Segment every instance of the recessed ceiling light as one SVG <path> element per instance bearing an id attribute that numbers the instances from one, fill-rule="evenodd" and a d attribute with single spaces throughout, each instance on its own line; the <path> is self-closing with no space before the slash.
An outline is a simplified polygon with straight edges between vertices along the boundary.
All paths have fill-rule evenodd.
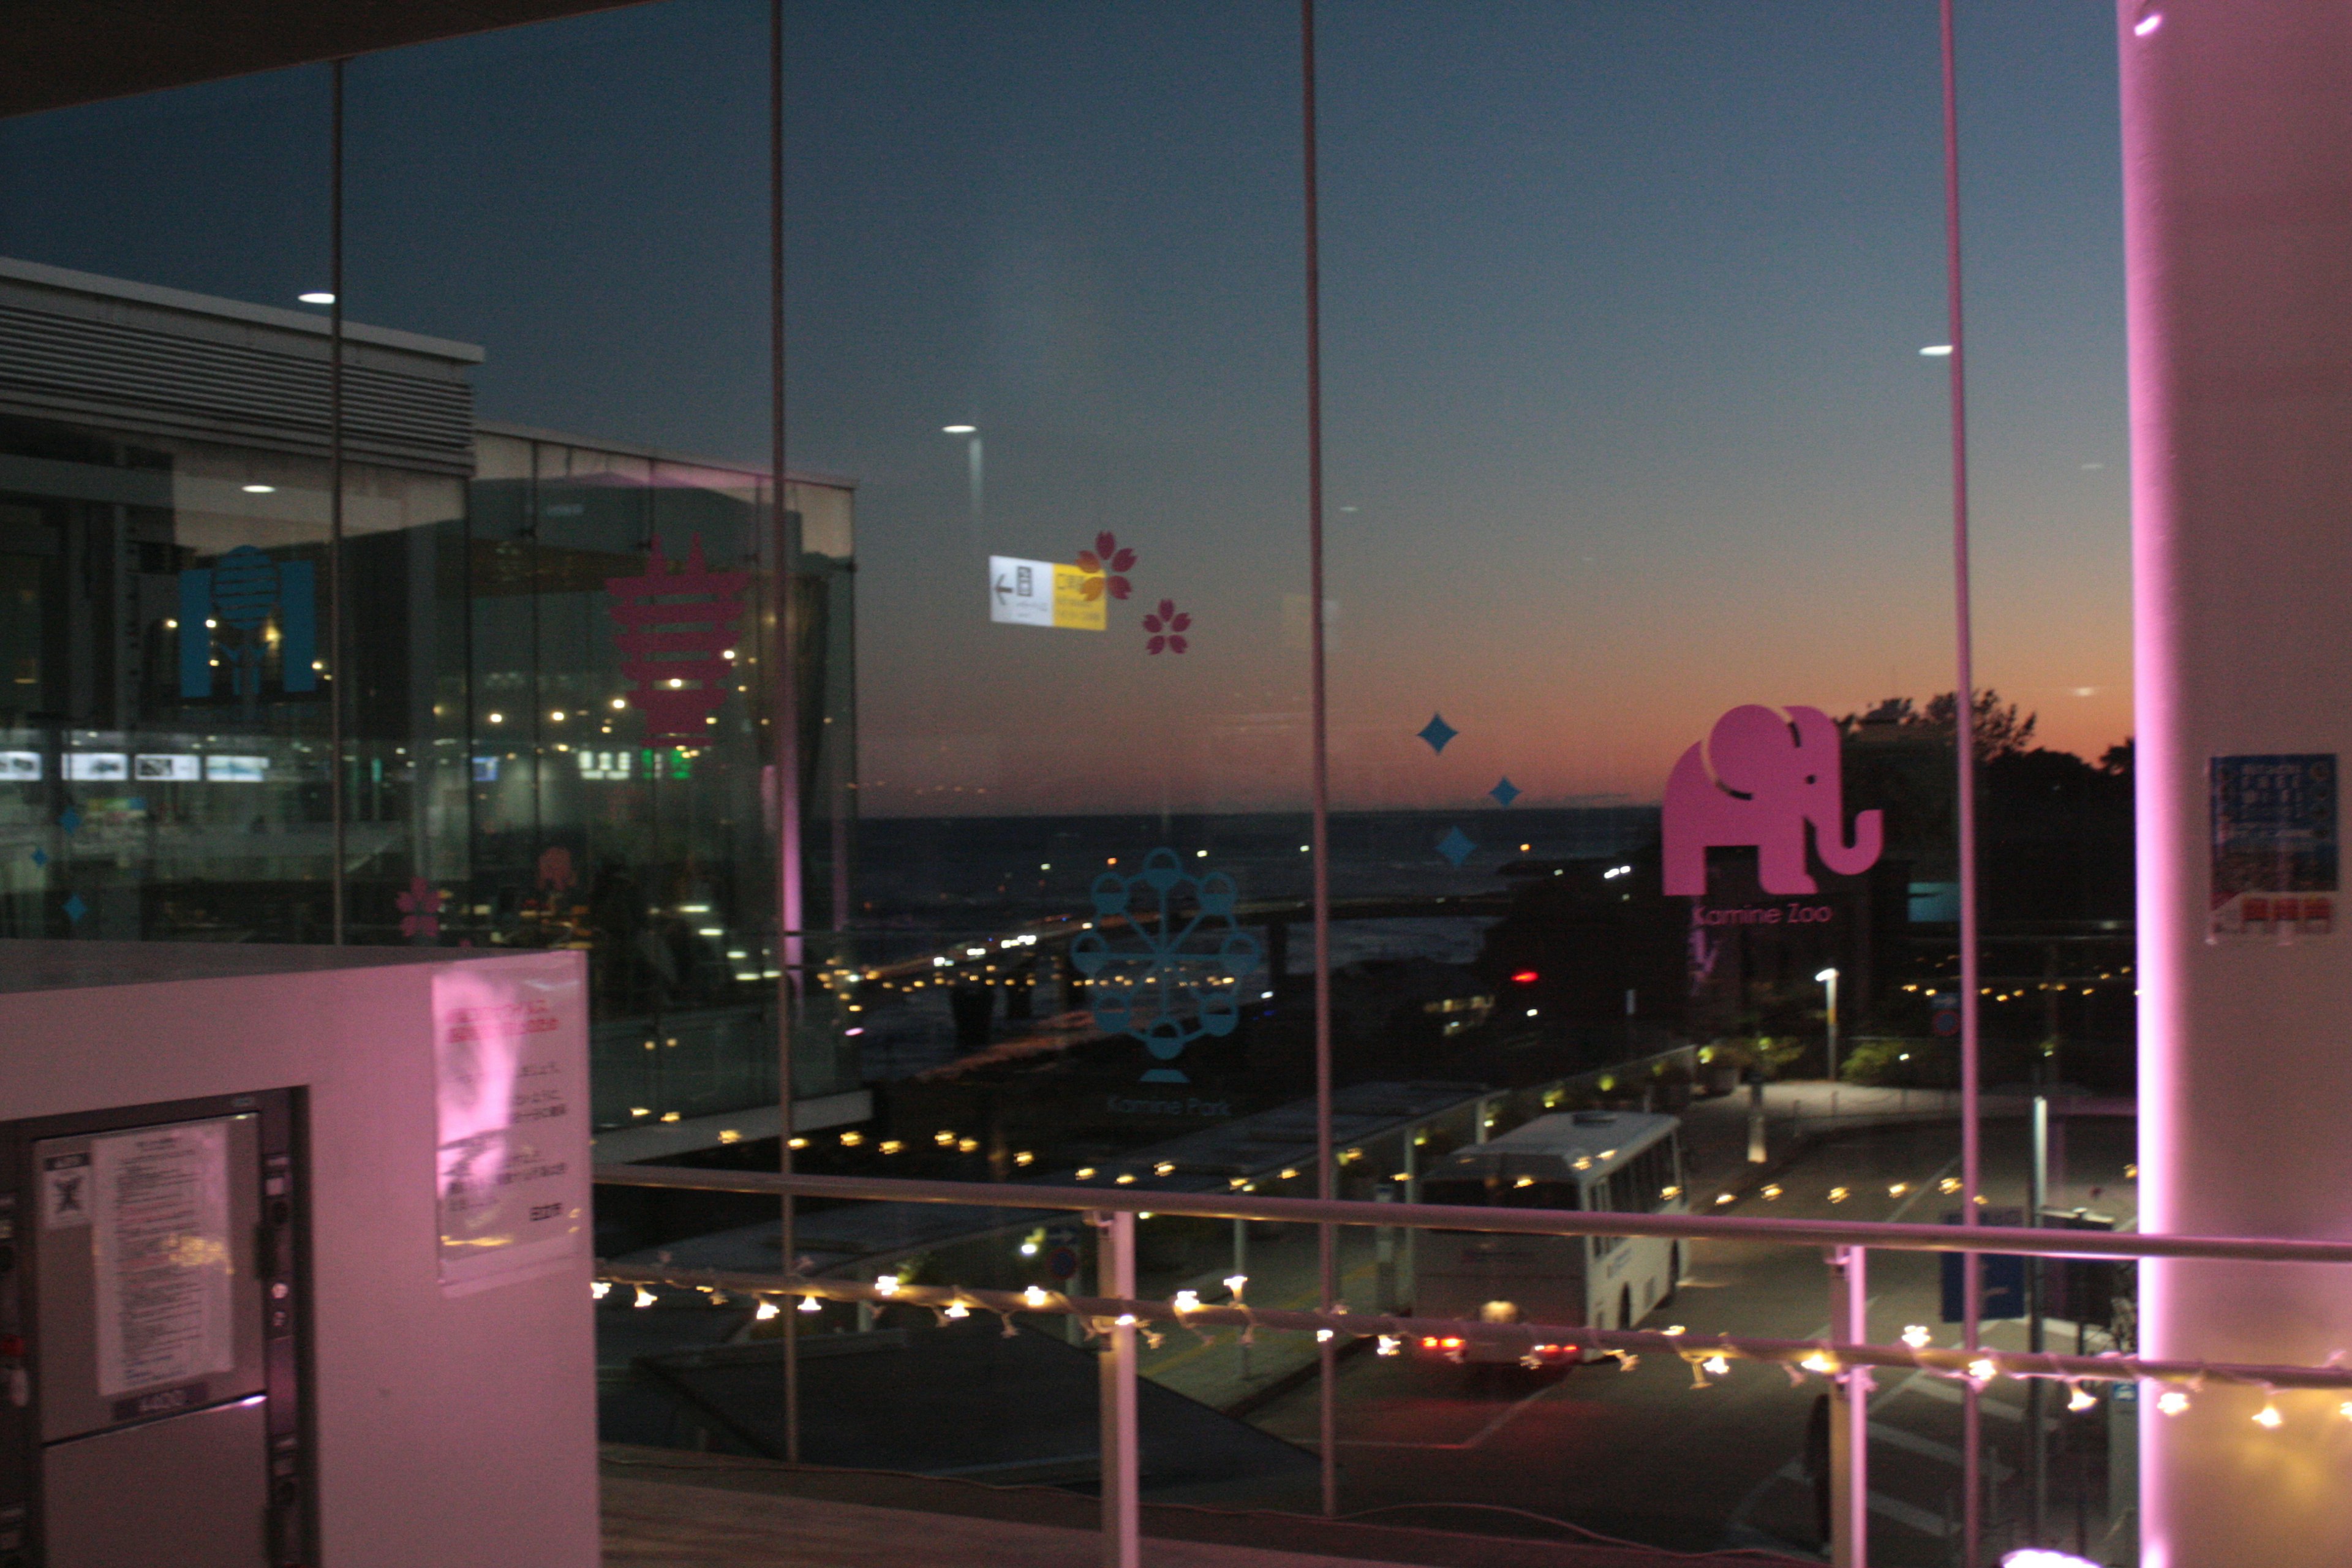
<path id="1" fill-rule="evenodd" d="M 250 483 L 241 487 L 246 494 L 268 494 L 276 492 L 276 486 L 260 483 Z"/>
<path id="2" fill-rule="evenodd" d="M 1930 357 L 1948 357 L 1954 352 L 1951 344 L 1924 345 L 1919 351 L 1921 355 Z"/>
<path id="3" fill-rule="evenodd" d="M 976 433 L 976 426 L 971 425 L 958 424 L 942 426 L 942 432 L 949 434 L 971 434 Z"/>
<path id="4" fill-rule="evenodd" d="M 314 305 L 333 305 L 336 301 L 336 295 L 330 291 L 310 291 L 298 296 L 299 302 Z"/>

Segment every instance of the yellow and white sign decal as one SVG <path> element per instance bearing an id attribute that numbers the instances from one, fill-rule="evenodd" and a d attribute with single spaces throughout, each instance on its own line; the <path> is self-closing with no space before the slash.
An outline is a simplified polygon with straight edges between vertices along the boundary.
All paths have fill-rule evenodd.
<path id="1" fill-rule="evenodd" d="M 993 555 L 989 560 L 991 621 L 1009 624 L 1098 631 L 1105 630 L 1108 617 L 1097 575 L 1090 575 L 1076 565 Z M 1091 596 L 1086 590 L 1090 580 L 1098 584 Z"/>

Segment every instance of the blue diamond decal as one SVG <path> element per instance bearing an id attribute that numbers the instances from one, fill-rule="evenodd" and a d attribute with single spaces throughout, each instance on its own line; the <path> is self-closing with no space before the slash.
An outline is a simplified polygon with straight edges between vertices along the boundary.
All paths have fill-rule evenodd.
<path id="1" fill-rule="evenodd" d="M 1443 720 L 1442 716 L 1433 714 L 1432 720 L 1418 733 L 1418 737 L 1431 745 L 1433 752 L 1442 752 L 1445 746 L 1459 732 Z"/>
<path id="2" fill-rule="evenodd" d="M 62 907 L 69 921 L 77 923 L 88 913 L 88 907 L 78 893 L 68 897 Z"/>
<path id="3" fill-rule="evenodd" d="M 1448 833 L 1435 847 L 1438 852 L 1456 867 L 1460 867 L 1478 847 L 1456 826 L 1449 829 Z"/>
<path id="4" fill-rule="evenodd" d="M 1505 776 L 1488 793 L 1500 805 L 1507 807 L 1523 793 Z"/>
<path id="5" fill-rule="evenodd" d="M 77 807 L 69 805 L 60 816 L 58 819 L 59 824 L 68 835 L 78 832 L 83 819 Z"/>
<path id="6" fill-rule="evenodd" d="M 45 867 L 48 862 L 48 858 L 45 849 L 37 847 L 31 853 L 31 858 L 37 867 Z"/>

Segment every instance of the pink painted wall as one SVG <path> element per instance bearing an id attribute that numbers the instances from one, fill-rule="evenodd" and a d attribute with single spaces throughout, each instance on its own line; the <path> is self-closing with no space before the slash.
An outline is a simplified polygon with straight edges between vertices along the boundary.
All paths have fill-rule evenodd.
<path id="1" fill-rule="evenodd" d="M 443 963 L 394 950 L 242 949 L 211 952 L 184 945 L 0 942 L 0 1121 L 302 1084 L 310 1089 L 316 1384 L 323 1563 L 341 1568 L 496 1563 L 511 1568 L 593 1568 L 599 1558 L 590 1247 L 545 1273 L 452 1297 L 440 1286 L 435 1190 L 436 1125 L 431 1003 L 434 975 L 453 971 L 533 984 L 558 1011 L 561 1047 L 575 1064 L 582 1110 L 549 1145 L 586 1168 L 584 963 L 576 952 L 530 953 Z M 86 969 L 102 989 L 6 990 L 47 966 L 49 985 Z M 168 979 L 194 964 L 231 973 L 215 978 Z M 264 965 L 287 965 L 296 973 L 236 973 Z"/>

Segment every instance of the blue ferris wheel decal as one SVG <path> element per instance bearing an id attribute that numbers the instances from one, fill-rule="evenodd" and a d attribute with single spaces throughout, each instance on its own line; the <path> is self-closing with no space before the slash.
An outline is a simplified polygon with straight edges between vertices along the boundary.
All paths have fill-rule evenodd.
<path id="1" fill-rule="evenodd" d="M 1120 930 L 1087 931 L 1072 942 L 1071 960 L 1092 983 L 1094 1020 L 1104 1031 L 1131 1035 L 1160 1063 L 1171 1062 L 1200 1036 L 1230 1036 L 1239 1021 L 1239 985 L 1260 964 L 1261 946 L 1235 922 L 1236 889 L 1230 877 L 1217 871 L 1198 878 L 1185 872 L 1174 850 L 1151 850 L 1140 873 L 1129 878 L 1108 871 L 1095 879 L 1090 893 L 1097 921 L 1124 919 Z M 1190 1082 L 1181 1070 L 1162 1065 L 1143 1073 L 1141 1082 Z"/>

